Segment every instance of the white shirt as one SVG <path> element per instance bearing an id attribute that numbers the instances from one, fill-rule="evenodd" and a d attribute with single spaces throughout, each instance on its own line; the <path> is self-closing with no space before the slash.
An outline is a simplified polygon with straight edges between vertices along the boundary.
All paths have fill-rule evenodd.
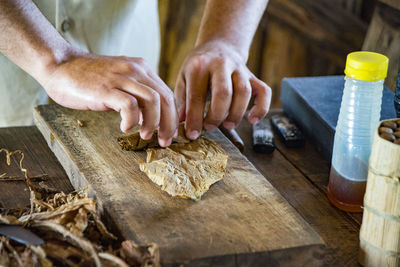
<path id="1" fill-rule="evenodd" d="M 66 40 L 74 46 L 91 53 L 114 56 L 143 57 L 157 73 L 160 48 L 160 38 L 157 0 L 34 0 L 35 4 Z M 46 103 L 48 98 L 43 88 L 31 77 L 1 54 L 0 55 L 0 127 L 33 125 L 32 111 L 34 106 Z"/>

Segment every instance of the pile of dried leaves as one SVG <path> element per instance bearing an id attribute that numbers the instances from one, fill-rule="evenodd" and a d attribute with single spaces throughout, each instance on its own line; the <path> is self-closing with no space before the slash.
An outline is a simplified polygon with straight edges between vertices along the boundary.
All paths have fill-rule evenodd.
<path id="1" fill-rule="evenodd" d="M 30 191 L 30 207 L 23 209 L 0 209 L 0 224 L 7 224 L 20 225 L 40 236 L 45 242 L 40 246 L 24 245 L 0 235 L 0 266 L 135 266 L 160 266 L 158 246 L 154 244 L 139 246 L 129 239 L 122 242 L 108 231 L 100 219 L 96 209 L 96 200 L 88 197 L 87 190 L 65 194 L 61 192 L 55 192 L 47 188 L 42 188 L 33 184 L 29 178 L 28 172 L 23 166 L 24 153 L 19 150 L 11 152 L 0 148 L 0 153 L 5 152 L 8 166 L 11 161 L 11 156 L 19 154 L 19 168 L 24 174 L 26 182 Z M 0 178 L 5 174 L 0 174 Z"/>

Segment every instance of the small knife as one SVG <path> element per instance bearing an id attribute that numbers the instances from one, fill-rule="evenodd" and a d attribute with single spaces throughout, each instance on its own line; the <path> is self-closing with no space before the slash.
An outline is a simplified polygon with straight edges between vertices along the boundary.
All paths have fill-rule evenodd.
<path id="1" fill-rule="evenodd" d="M 224 135 L 239 149 L 239 151 L 243 153 L 244 149 L 244 143 L 237 132 L 233 129 L 229 130 L 225 128 L 222 125 L 218 127 Z"/>
<path id="2" fill-rule="evenodd" d="M 17 225 L 0 224 L 0 234 L 9 238 L 22 244 L 28 245 L 39 246 L 43 244 L 44 243 L 43 239 L 39 238 L 37 235 L 21 226 Z"/>

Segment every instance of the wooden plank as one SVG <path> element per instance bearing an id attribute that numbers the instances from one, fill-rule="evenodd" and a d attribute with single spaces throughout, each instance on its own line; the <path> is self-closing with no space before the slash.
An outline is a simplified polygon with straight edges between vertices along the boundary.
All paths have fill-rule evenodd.
<path id="1" fill-rule="evenodd" d="M 367 28 L 366 24 L 358 18 L 338 5 L 337 1 L 325 0 L 321 1 L 305 0 L 301 1 L 293 0 L 271 0 L 267 10 L 270 16 L 295 30 L 298 34 L 315 47 L 324 51 L 330 56 L 332 61 L 343 64 L 347 54 L 356 48 L 361 48 Z"/>
<path id="2" fill-rule="evenodd" d="M 39 166 L 46 167 L 55 171 L 55 169 L 64 173 L 62 180 L 64 182 L 59 185 L 61 186 L 52 185 L 60 190 L 65 190 L 67 186 L 61 185 L 66 182 L 72 190 L 72 187 L 69 182 L 68 178 L 62 168 L 48 148 L 43 138 L 38 131 L 36 127 L 21 127 L 19 128 L 14 128 L 0 129 L 0 147 L 8 147 L 13 149 L 22 148 L 27 151 L 34 150 L 42 152 L 35 155 L 33 167 L 35 168 L 39 168 Z M 17 202 L 17 206 L 23 206 L 28 204 L 29 198 L 28 194 L 22 193 L 23 189 L 24 188 L 16 190 L 15 187 L 11 187 L 11 183 L 2 183 L 1 186 L 0 202 L 5 203 L 9 201 L 13 203 Z M 273 259 L 269 259 L 268 263 L 275 264 L 286 262 L 290 259 L 290 255 L 286 255 L 286 257 L 277 258 Z M 263 265 L 261 263 L 266 263 L 266 259 L 261 255 L 257 253 L 254 256 L 253 260 L 261 260 L 259 265 Z M 323 209 L 326 203 L 323 203 L 319 201 L 313 209 Z M 344 262 L 343 257 L 341 260 L 341 254 L 335 251 L 332 257 L 334 256 L 338 257 L 337 262 Z M 289 194 L 294 194 L 298 189 L 293 188 L 291 193 L 287 187 L 283 187 L 289 192 L 282 191 L 282 193 Z M 315 168 L 316 169 L 325 167 L 320 166 L 320 162 L 315 160 L 315 156 L 310 158 L 314 158 Z M 294 150 L 290 150 L 282 155 L 287 159 L 290 155 L 289 154 L 294 153 Z M 16 165 L 12 166 L 10 171 L 15 171 L 15 175 L 19 175 Z M 246 151 L 251 150 L 251 143 L 247 142 L 245 143 Z M 338 229 L 325 228 L 327 232 L 332 231 L 331 236 Z M 35 174 L 41 174 L 42 170 L 40 169 L 33 170 Z M 271 170 L 267 169 L 262 172 L 266 176 Z M 293 264 L 290 266 L 307 266 L 304 264 Z M 311 217 L 313 221 L 319 215 L 317 214 Z M 234 263 L 239 261 L 236 259 L 232 259 L 232 267 Z M 327 243 L 329 247 L 331 242 L 328 239 Z M 309 217 L 303 217 L 308 221 L 310 221 Z M 4 170 L 3 165 L 1 165 L 0 170 Z M 279 178 L 274 182 L 280 183 Z M 299 171 L 303 173 L 303 169 L 299 168 Z M 319 223 L 320 224 L 324 223 L 322 219 Z M 285 178 L 281 182 L 286 183 Z M 19 199 L 23 199 L 22 202 L 18 202 Z M 6 204 L 5 207 L 9 208 L 10 206 Z M 305 254 L 298 250 L 298 253 Z M 308 165 L 298 165 L 303 167 Z M 340 251 L 340 247 L 335 249 Z M 320 252 L 315 255 L 320 256 Z M 274 153 L 279 153 L 279 151 L 275 151 Z M 12 183 L 13 186 L 18 183 Z M 292 260 L 298 260 L 296 257 Z M 49 160 L 53 157 L 53 161 Z M 42 163 L 46 161 L 46 165 Z M 212 265 L 212 261 L 208 266 Z M 286 161 L 285 158 L 281 160 Z M 279 189 L 281 187 L 275 186 Z M 199 265 L 200 266 L 207 266 L 205 265 Z"/>
<path id="3" fill-rule="evenodd" d="M 305 76 L 309 70 L 308 50 L 306 45 L 302 39 L 297 35 L 288 30 L 275 20 L 272 19 L 268 21 L 268 29 L 265 37 L 268 41 L 262 54 L 262 69 L 260 78 L 268 84 L 273 90 L 271 102 L 271 108 L 276 108 L 281 107 L 280 94 L 281 83 L 282 79 L 288 75 L 293 76 Z"/>
<path id="4" fill-rule="evenodd" d="M 394 91 L 400 63 L 400 10 L 382 3 L 379 3 L 375 9 L 371 23 L 369 27 L 363 46 L 363 50 L 372 51 L 384 54 L 389 58 L 389 63 L 388 76 L 385 81 L 385 85 Z"/>
<path id="5" fill-rule="evenodd" d="M 161 16 L 161 29 L 162 41 L 159 68 L 160 77 L 165 81 L 168 86 L 174 88 L 177 77 L 181 66 L 187 55 L 194 47 L 197 35 L 206 1 L 200 0 L 183 1 L 177 0 L 160 0 L 159 4 L 159 8 Z"/>
<path id="6" fill-rule="evenodd" d="M 80 188 L 87 185 L 114 222 L 116 228 L 124 238 L 132 239 L 140 243 L 154 242 L 159 245 L 164 262 L 169 263 L 227 255 L 244 254 L 298 247 L 320 245 L 324 243 L 311 228 L 290 206 L 282 197 L 231 143 L 218 131 L 206 135 L 221 145 L 229 156 L 227 171 L 224 179 L 213 186 L 200 202 L 196 202 L 171 197 L 162 191 L 139 170 L 138 161 L 145 159 L 145 152 L 137 152 L 121 151 L 115 139 L 120 135 L 118 112 L 96 112 L 71 110 L 55 105 L 39 106 L 34 113 L 35 121 L 50 147 L 61 163 L 75 188 Z M 78 127 L 77 119 L 84 121 L 86 127 Z"/>
<path id="7" fill-rule="evenodd" d="M 13 128 L 0 128 L 0 148 L 4 148 L 12 151 L 20 149 L 24 152 L 25 157 L 24 162 L 24 166 L 28 169 L 30 176 L 36 177 L 45 175 L 43 179 L 34 179 L 33 181 L 38 183 L 42 182 L 49 187 L 68 193 L 74 189 L 68 179 L 66 174 L 52 152 L 48 148 L 44 139 L 36 127 L 15 127 Z M 22 178 L 18 181 L 0 180 L 0 186 L 1 190 L 0 197 L 0 206 L 11 208 L 24 207 L 29 205 L 29 191 L 23 179 L 23 175 L 18 168 L 18 159 L 14 158 L 11 166 L 6 165 L 5 153 L 0 153 L 0 174 L 5 173 L 9 176 Z"/>
<path id="8" fill-rule="evenodd" d="M 347 10 L 353 7 L 357 9 L 360 5 L 359 1 L 355 1 L 329 0 L 316 1 L 308 0 L 303 1 L 291 0 L 271 0 L 268 5 L 267 10 L 260 25 L 261 30 L 264 34 L 262 41 L 263 51 L 259 53 L 262 60 L 262 67 L 257 75 L 270 86 L 273 92 L 272 96 L 271 107 L 276 108 L 281 107 L 280 98 L 280 84 L 283 77 L 314 76 L 339 74 L 343 73 L 347 53 L 361 48 L 367 28 L 367 24 Z"/>
<path id="9" fill-rule="evenodd" d="M 250 266 L 305 266 L 309 267 L 318 266 L 325 266 L 323 261 L 326 251 L 324 246 L 316 245 L 306 247 L 300 247 L 277 250 L 269 252 L 259 252 L 236 255 L 233 258 L 231 255 L 223 256 L 216 258 L 209 258 L 191 261 L 189 264 L 164 264 L 163 267 L 181 267 L 188 266 L 192 267 L 225 266 L 237 267 Z M 297 255 L 294 258 L 293 255 Z"/>
<path id="10" fill-rule="evenodd" d="M 281 139 L 275 138 L 275 146 L 293 166 L 297 169 L 312 183 L 325 194 L 327 191 L 327 187 L 329 179 L 330 166 L 330 162 L 324 159 L 311 142 L 307 141 L 304 147 L 298 148 L 289 148 L 284 145 Z M 346 213 L 356 222 L 361 226 L 362 218 L 362 213 Z M 282 109 L 274 109 L 269 112 L 268 117 L 278 114 L 282 113 Z M 278 137 L 278 133 L 274 130 L 276 137 Z"/>
<path id="11" fill-rule="evenodd" d="M 361 49 L 367 29 L 367 23 L 357 16 L 368 16 L 372 6 L 369 2 L 374 0 L 323 0 L 318 1 L 308 0 L 271 0 L 263 17 L 252 44 L 247 65 L 252 72 L 263 80 L 271 87 L 273 92 L 272 107 L 280 107 L 279 91 L 282 77 L 330 75 L 343 73 L 346 56 L 349 52 Z M 187 1 L 171 0 L 159 0 L 159 7 L 162 38 L 161 55 L 159 67 L 160 77 L 173 89 L 180 68 L 186 56 L 194 46 L 204 6 L 206 1 L 198 0 Z"/>
<path id="12" fill-rule="evenodd" d="M 244 154 L 268 180 L 300 214 L 326 242 L 328 254 L 324 261 L 327 266 L 358 266 L 357 258 L 359 245 L 359 225 L 350 217 L 346 213 L 339 210 L 330 204 L 326 194 L 317 187 L 315 183 L 305 177 L 304 172 L 302 168 L 307 168 L 308 163 L 299 164 L 300 169 L 286 160 L 292 152 L 275 150 L 272 154 L 267 154 L 255 153 L 251 148 L 252 136 L 251 125 L 244 119 L 237 130 L 245 144 Z M 314 172 L 319 174 L 318 167 L 325 168 L 318 159 L 316 159 Z"/>
<path id="13" fill-rule="evenodd" d="M 400 10 L 400 1 L 396 0 L 379 0 L 379 1 L 388 5 L 398 10 Z"/>

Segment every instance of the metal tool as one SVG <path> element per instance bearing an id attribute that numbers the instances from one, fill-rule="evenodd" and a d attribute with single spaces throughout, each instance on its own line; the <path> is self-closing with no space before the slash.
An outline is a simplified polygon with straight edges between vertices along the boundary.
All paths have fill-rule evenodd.
<path id="1" fill-rule="evenodd" d="M 9 238 L 22 244 L 29 245 L 38 246 L 43 244 L 44 243 L 43 239 L 39 238 L 37 235 L 21 226 L 17 225 L 0 224 L 0 234 Z"/>
<path id="2" fill-rule="evenodd" d="M 300 147 L 304 146 L 305 142 L 304 136 L 298 126 L 290 119 L 284 115 L 278 114 L 280 115 L 274 115 L 271 119 L 272 123 L 277 130 L 285 146 L 290 147 Z"/>
<path id="3" fill-rule="evenodd" d="M 224 135 L 239 149 L 239 151 L 243 153 L 244 149 L 244 143 L 237 132 L 233 129 L 229 130 L 225 128 L 222 126 L 219 127 L 219 128 Z"/>
<path id="4" fill-rule="evenodd" d="M 270 120 L 268 119 L 262 119 L 257 123 L 252 126 L 253 132 L 253 149 L 255 152 L 264 153 L 271 153 L 273 152 L 275 148 L 274 143 L 274 137 L 272 129 Z"/>

